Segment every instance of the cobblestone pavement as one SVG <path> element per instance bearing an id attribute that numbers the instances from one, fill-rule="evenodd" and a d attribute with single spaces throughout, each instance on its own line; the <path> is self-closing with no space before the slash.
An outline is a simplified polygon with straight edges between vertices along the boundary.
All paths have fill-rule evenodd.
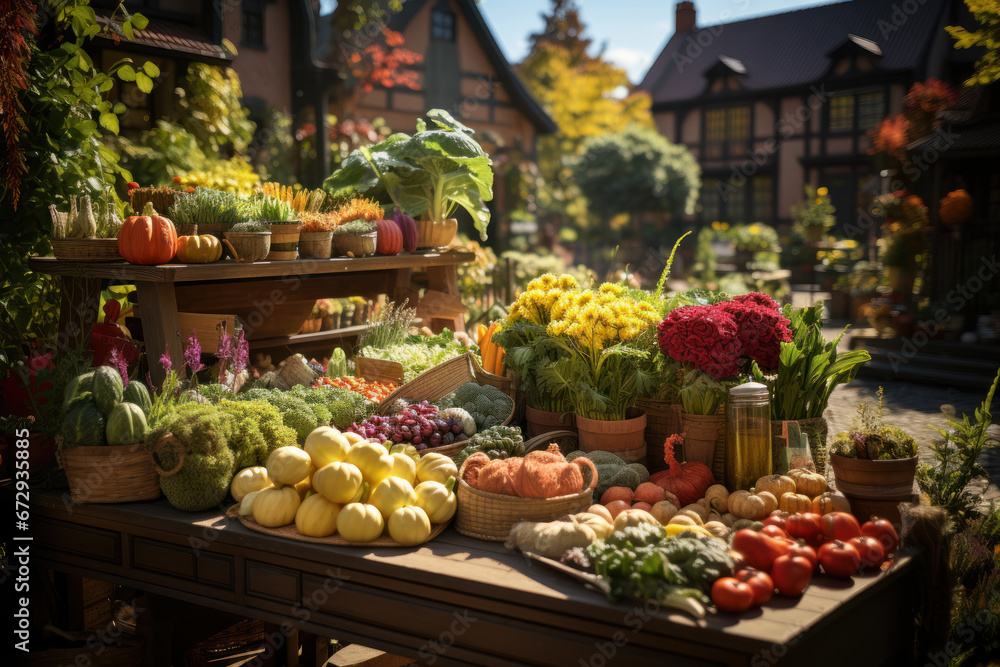
<path id="1" fill-rule="evenodd" d="M 826 414 L 831 442 L 834 434 L 850 430 L 858 403 L 866 400 L 873 408 L 877 403 L 876 393 L 880 385 L 884 388 L 883 418 L 886 423 L 896 425 L 915 438 L 918 444 L 920 460 L 933 464 L 933 456 L 928 446 L 940 435 L 927 425 L 945 428 L 947 420 L 940 410 L 942 404 L 954 405 L 958 419 L 964 413 L 971 417 L 986 396 L 949 388 L 896 381 L 857 378 L 852 384 L 837 387 L 832 395 Z M 980 461 L 991 475 L 992 483 L 984 494 L 984 498 L 1000 498 L 1000 446 L 985 451 Z M 1000 414 L 1000 396 L 994 401 L 993 414 Z M 995 436 L 1000 435 L 1000 426 L 995 424 L 991 429 Z"/>

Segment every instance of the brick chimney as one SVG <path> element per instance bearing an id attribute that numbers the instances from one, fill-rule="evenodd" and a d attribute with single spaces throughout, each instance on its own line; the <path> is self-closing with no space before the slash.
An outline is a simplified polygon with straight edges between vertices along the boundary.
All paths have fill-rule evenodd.
<path id="1" fill-rule="evenodd" d="M 687 31 L 696 26 L 696 11 L 694 3 L 688 0 L 677 2 L 675 10 L 675 32 L 679 33 Z"/>

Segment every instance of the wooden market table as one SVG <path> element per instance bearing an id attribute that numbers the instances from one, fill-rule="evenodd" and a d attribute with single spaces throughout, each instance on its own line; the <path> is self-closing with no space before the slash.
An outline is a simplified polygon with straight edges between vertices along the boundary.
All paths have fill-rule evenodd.
<path id="1" fill-rule="evenodd" d="M 352 328 L 304 334 L 294 334 L 317 299 L 356 296 L 374 298 L 384 293 L 395 299 L 409 298 L 413 305 L 418 289 L 411 279 L 417 270 L 426 274 L 426 292 L 418 307 L 418 315 L 438 332 L 444 325 L 456 331 L 464 330 L 464 318 L 457 287 L 457 266 L 474 260 L 476 255 L 462 247 L 446 251 L 405 255 L 241 263 L 229 260 L 205 264 L 171 264 L 143 266 L 120 262 L 91 262 L 67 261 L 49 257 L 33 257 L 28 262 L 33 271 L 62 277 L 61 329 L 69 342 L 81 336 L 89 348 L 91 327 L 99 318 L 101 281 L 110 279 L 136 285 L 145 348 L 157 358 L 166 349 L 175 363 L 182 358 L 183 341 L 177 313 L 236 314 L 243 322 L 253 349 L 272 348 L 310 344 L 359 333 Z M 149 366 L 155 384 L 162 382 L 163 371 L 153 358 Z M 285 329 L 277 336 L 267 332 L 274 329 Z"/>
<path id="2" fill-rule="evenodd" d="M 856 577 L 852 583 L 817 575 L 801 599 L 776 598 L 764 608 L 738 616 L 719 614 L 697 621 L 681 613 L 657 611 L 653 604 L 614 603 L 560 572 L 492 543 L 464 537 L 450 528 L 433 541 L 415 548 L 347 548 L 293 541 L 251 531 L 219 510 L 185 514 L 164 501 L 142 504 L 66 506 L 57 491 L 32 491 L 33 565 L 114 582 L 222 611 L 280 624 L 286 622 L 300 631 L 365 645 L 439 665 L 812 665 L 908 665 L 913 646 L 916 564 L 904 556 L 886 573 Z"/>

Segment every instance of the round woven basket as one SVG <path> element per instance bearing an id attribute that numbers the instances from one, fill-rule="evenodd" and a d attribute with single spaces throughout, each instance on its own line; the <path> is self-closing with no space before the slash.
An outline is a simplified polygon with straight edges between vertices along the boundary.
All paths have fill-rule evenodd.
<path id="1" fill-rule="evenodd" d="M 299 235 L 298 248 L 298 253 L 301 258 L 306 259 L 329 259 L 332 254 L 332 249 L 333 231 L 322 231 L 320 232 L 304 232 Z"/>
<path id="2" fill-rule="evenodd" d="M 551 498 L 525 498 L 487 492 L 474 488 L 464 481 L 464 473 L 470 460 L 466 459 L 459 472 L 457 494 L 458 505 L 454 526 L 458 532 L 474 538 L 489 541 L 505 541 L 513 525 L 519 521 L 548 521 L 564 515 L 581 512 L 593 504 L 593 494 L 598 478 L 587 469 L 584 473 L 584 487 L 579 493 Z"/>
<path id="3" fill-rule="evenodd" d="M 141 443 L 129 445 L 78 447 L 62 450 L 62 460 L 73 501 L 81 503 L 116 503 L 153 500 L 160 496 L 160 484 L 152 460 Z"/>
<path id="4" fill-rule="evenodd" d="M 343 256 L 364 257 L 373 255 L 375 253 L 377 241 L 377 233 L 373 232 L 369 234 L 349 235 L 334 235 L 333 240 L 337 256 Z"/>
<path id="5" fill-rule="evenodd" d="M 681 432 L 681 416 L 682 404 L 653 399 L 638 399 L 636 403 L 636 407 L 645 411 L 647 418 L 645 437 L 647 449 L 647 467 L 651 473 L 667 469 L 664 459 L 664 453 L 663 444 L 667 438 Z M 675 455 L 678 461 L 686 461 L 683 445 L 675 446 Z"/>
<path id="6" fill-rule="evenodd" d="M 113 261 L 124 261 L 118 250 L 118 243 L 116 238 L 110 239 L 52 239 L 53 253 L 58 260 L 75 261 L 106 262 Z"/>
<path id="7" fill-rule="evenodd" d="M 270 249 L 265 259 L 269 261 L 288 261 L 295 260 L 297 255 L 297 247 L 299 240 L 302 223 L 298 221 L 271 222 L 271 240 Z"/>
<path id="8" fill-rule="evenodd" d="M 263 260 L 268 254 L 270 250 L 271 232 L 225 232 L 225 243 L 229 248 L 238 262 L 247 263 Z"/>
<path id="9" fill-rule="evenodd" d="M 457 232 L 458 222 L 454 217 L 440 222 L 421 220 L 417 220 L 418 234 L 417 249 L 438 249 L 447 247 L 455 237 Z"/>
<path id="10" fill-rule="evenodd" d="M 726 428 L 725 415 L 694 415 L 681 412 L 681 427 L 684 434 L 684 453 L 686 461 L 699 461 L 712 469 L 713 475 L 717 480 L 723 480 L 725 471 L 724 458 L 725 448 Z"/>

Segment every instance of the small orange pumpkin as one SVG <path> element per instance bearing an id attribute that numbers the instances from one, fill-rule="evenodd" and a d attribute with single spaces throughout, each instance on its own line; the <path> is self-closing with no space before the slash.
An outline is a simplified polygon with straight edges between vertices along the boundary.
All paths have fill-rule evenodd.
<path id="1" fill-rule="evenodd" d="M 168 219 L 159 215 L 148 201 L 140 216 L 131 216 L 125 220 L 117 235 L 118 251 L 125 260 L 133 264 L 148 265 L 167 263 L 174 257 L 177 243 L 177 233 L 174 224 Z"/>
<path id="2" fill-rule="evenodd" d="M 807 496 L 799 493 L 785 492 L 779 499 L 779 509 L 791 513 L 806 513 L 811 511 L 813 505 L 812 500 Z"/>
<path id="3" fill-rule="evenodd" d="M 814 499 L 812 505 L 813 512 L 820 515 L 824 515 L 834 511 L 850 513 L 851 511 L 850 504 L 847 498 L 841 494 L 829 491 L 822 494 Z"/>

